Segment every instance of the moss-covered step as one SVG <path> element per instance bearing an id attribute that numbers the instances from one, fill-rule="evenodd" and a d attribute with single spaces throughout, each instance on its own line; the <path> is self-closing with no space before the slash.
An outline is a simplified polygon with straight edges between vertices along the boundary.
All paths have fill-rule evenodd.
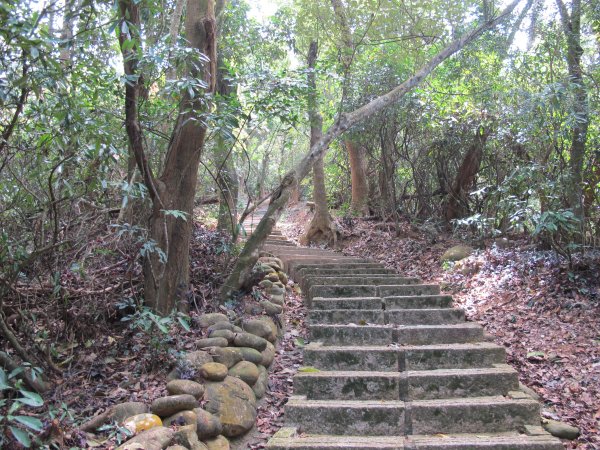
<path id="1" fill-rule="evenodd" d="M 383 310 L 383 306 L 382 299 L 378 297 L 350 297 L 328 298 L 317 297 L 317 298 L 312 299 L 311 305 L 312 311 L 323 310 L 347 309 L 364 310 Z"/>
<path id="2" fill-rule="evenodd" d="M 417 325 L 430 325 L 457 324 L 465 322 L 465 312 L 461 309 L 444 308 L 436 309 L 430 309 L 409 309 L 385 311 L 384 316 L 384 323 L 388 324 Z"/>
<path id="3" fill-rule="evenodd" d="M 313 310 L 308 313 L 308 323 L 313 324 L 347 324 L 351 323 L 363 325 L 368 324 L 385 324 L 385 313 L 382 309 L 378 310 L 360 309 L 338 309 L 334 310 Z"/>
<path id="4" fill-rule="evenodd" d="M 483 329 L 479 324 L 473 323 L 460 323 L 462 324 L 442 325 L 397 326 L 394 331 L 394 342 L 400 345 L 422 345 L 448 343 L 463 343 L 479 341 L 483 339 Z"/>
<path id="5" fill-rule="evenodd" d="M 294 394 L 304 396 L 308 399 L 318 399 L 323 400 L 328 399 L 351 400 L 399 400 L 399 394 L 402 383 L 406 384 L 406 380 L 401 380 L 401 374 L 397 372 L 390 372 L 368 371 L 363 372 L 353 371 L 316 371 L 312 372 L 298 372 L 294 377 Z"/>
<path id="6" fill-rule="evenodd" d="M 324 435 L 300 434 L 295 431 L 290 433 L 288 428 L 283 428 L 268 442 L 266 449 L 271 450 L 330 450 L 334 449 L 355 450 L 563 450 L 564 446 L 559 441 L 548 434 L 531 436 L 526 434 L 516 433 L 445 434 L 433 436 L 412 436 L 408 437 L 400 436 L 346 436 Z"/>
<path id="7" fill-rule="evenodd" d="M 517 372 L 508 365 L 499 365 L 488 368 L 440 369 L 421 371 L 408 371 L 405 378 L 406 384 L 401 386 L 401 394 L 400 399 L 405 401 L 475 397 L 506 396 L 509 392 L 518 390 L 519 383 Z"/>
<path id="8" fill-rule="evenodd" d="M 383 435 L 402 435 L 405 431 L 405 402 L 397 401 L 373 400 L 308 400 L 302 396 L 292 396 L 286 405 L 285 411 L 287 422 L 290 426 L 297 427 L 305 433 L 372 436 Z"/>
<path id="9" fill-rule="evenodd" d="M 395 285 L 349 285 L 339 284 L 335 281 L 327 285 L 312 285 L 307 292 L 307 297 L 310 299 L 317 297 L 378 297 L 401 296 L 436 295 L 440 293 L 439 285 L 431 284 Z"/>
<path id="10" fill-rule="evenodd" d="M 352 346 L 355 345 L 391 345 L 394 341 L 394 328 L 383 325 L 366 325 L 362 326 L 358 325 L 333 325 L 327 324 L 325 325 L 309 325 L 309 332 L 312 341 L 319 341 L 326 345 Z"/>
<path id="11" fill-rule="evenodd" d="M 452 305 L 452 296 L 448 295 L 420 295 L 418 296 L 392 296 L 384 297 L 382 301 L 386 310 L 410 309 L 429 308 L 450 308 Z"/>
<path id="12" fill-rule="evenodd" d="M 502 396 L 443 399 L 413 401 L 410 408 L 411 413 L 410 434 L 422 434 L 433 435 L 441 433 L 458 433 L 513 432 L 524 430 L 526 425 L 535 426 L 540 424 L 540 407 L 538 402 L 530 398 L 509 398 Z"/>
<path id="13" fill-rule="evenodd" d="M 492 367 L 497 364 L 501 364 L 505 362 L 506 354 L 504 347 L 488 342 L 475 342 L 471 343 L 453 343 L 455 344 L 442 343 L 430 345 L 421 345 L 403 346 L 398 351 L 401 370 L 416 371 L 443 369 L 478 368 Z"/>
<path id="14" fill-rule="evenodd" d="M 326 346 L 318 342 L 312 342 L 304 347 L 304 365 L 311 366 L 323 370 L 356 371 L 379 371 L 394 372 L 399 370 L 399 354 L 398 350 L 387 346 L 377 346 L 373 345 L 359 346 Z"/>

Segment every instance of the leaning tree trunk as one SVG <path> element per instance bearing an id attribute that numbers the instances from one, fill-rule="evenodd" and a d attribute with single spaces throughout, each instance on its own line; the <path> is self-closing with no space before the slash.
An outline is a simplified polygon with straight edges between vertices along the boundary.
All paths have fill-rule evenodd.
<path id="1" fill-rule="evenodd" d="M 361 216 L 368 216 L 368 188 L 366 170 L 366 157 L 364 147 L 357 145 L 352 140 L 345 140 L 345 145 L 348 152 L 351 176 L 351 210 L 353 214 Z"/>
<path id="2" fill-rule="evenodd" d="M 313 166 L 313 198 L 315 205 L 315 213 L 304 234 L 300 240 L 303 244 L 306 244 L 323 240 L 329 242 L 337 243 L 337 231 L 329 213 L 326 192 L 323 154 L 315 162 Z M 311 137 L 310 138 L 310 149 L 322 139 L 322 128 L 323 120 L 317 109 L 315 68 L 318 50 L 318 44 L 315 40 L 310 43 L 308 58 L 308 86 L 309 90 L 308 99 L 308 114 L 310 122 Z"/>
<path id="3" fill-rule="evenodd" d="M 477 132 L 474 140 L 464 157 L 452 187 L 449 193 L 449 197 L 445 212 L 445 217 L 448 222 L 463 217 L 468 211 L 468 205 L 467 198 L 470 189 L 474 184 L 476 176 L 479 171 L 483 154 L 483 150 L 489 134 L 487 130 L 480 126 Z"/>
<path id="4" fill-rule="evenodd" d="M 295 186 L 307 176 L 315 161 L 324 155 L 331 142 L 340 136 L 353 126 L 364 121 L 392 104 L 396 103 L 428 76 L 437 66 L 488 30 L 492 28 L 509 16 L 521 0 L 515 0 L 501 13 L 496 18 L 486 22 L 468 34 L 452 42 L 432 58 L 411 77 L 387 93 L 370 101 L 361 107 L 349 113 L 342 113 L 336 117 L 333 124 L 313 146 L 296 167 L 285 175 L 280 185 L 273 194 L 267 211 L 259 223 L 255 231 L 245 245 L 231 274 L 224 283 L 220 293 L 221 302 L 227 301 L 235 292 L 240 290 L 248 281 L 255 263 L 258 259 L 260 251 L 266 240 L 285 208 Z"/>

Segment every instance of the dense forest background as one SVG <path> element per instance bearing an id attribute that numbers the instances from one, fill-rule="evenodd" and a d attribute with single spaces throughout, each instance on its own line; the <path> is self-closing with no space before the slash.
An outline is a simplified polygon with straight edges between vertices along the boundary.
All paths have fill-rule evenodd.
<path id="1" fill-rule="evenodd" d="M 261 235 L 244 246 L 242 222 L 265 199 L 271 199 L 270 216 L 278 218 L 290 204 L 311 200 L 315 209 L 298 240 L 304 244 L 337 246 L 359 221 L 374 221 L 398 240 L 419 232 L 433 240 L 448 234 L 482 248 L 495 239 L 523 239 L 540 251 L 552 251 L 559 265 L 574 279 L 596 261 L 600 232 L 600 3 L 595 0 L 449 1 L 376 0 L 286 1 L 256 5 L 242 0 L 38 0 L 0 1 L 0 340 L 1 390 L 16 392 L 19 400 L 0 400 L 13 411 L 0 420 L 22 444 L 48 425 L 16 410 L 49 406 L 42 396 L 90 347 L 94 337 L 124 324 L 150 347 L 138 371 L 150 371 L 170 356 L 161 346 L 169 327 L 189 327 L 189 312 L 230 307 L 246 287 Z M 64 403 L 50 414 L 63 421 L 70 407 Z"/>

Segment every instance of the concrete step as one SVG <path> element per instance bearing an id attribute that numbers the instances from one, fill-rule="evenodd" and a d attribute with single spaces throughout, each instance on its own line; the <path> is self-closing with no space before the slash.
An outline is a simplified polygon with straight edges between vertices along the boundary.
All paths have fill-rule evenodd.
<path id="1" fill-rule="evenodd" d="M 501 396 L 494 396 L 490 397 L 459 398 L 449 399 L 421 400 L 410 402 L 410 414 L 411 420 L 409 434 L 433 435 L 443 433 L 483 433 L 492 431 L 499 432 L 515 432 L 524 430 L 526 425 L 533 426 L 540 424 L 540 407 L 537 401 L 530 398 L 513 398 Z"/>
<path id="2" fill-rule="evenodd" d="M 355 450 L 564 450 L 564 447 L 560 441 L 546 433 L 532 436 L 518 433 L 510 433 L 446 434 L 431 436 L 349 436 L 298 434 L 295 429 L 286 427 L 281 429 L 268 443 L 266 449 L 271 450 L 330 450 L 334 449 Z"/>
<path id="3" fill-rule="evenodd" d="M 384 324 L 407 325 L 431 325 L 456 324 L 465 322 L 465 314 L 463 310 L 459 309 L 446 308 L 432 309 L 408 309 L 385 311 L 384 320 Z"/>
<path id="4" fill-rule="evenodd" d="M 481 341 L 483 338 L 483 329 L 478 323 L 461 323 L 463 324 L 445 325 L 428 325 L 406 326 L 398 326 L 394 331 L 394 342 L 401 345 L 416 345 L 445 344 L 464 343 Z"/>
<path id="5" fill-rule="evenodd" d="M 379 263 L 367 262 L 332 263 L 317 260 L 316 262 L 298 261 L 290 262 L 290 268 L 291 272 L 288 274 L 295 279 L 299 279 L 299 271 L 304 269 L 315 270 L 345 270 L 349 269 L 351 270 L 374 269 L 384 269 L 383 265 Z"/>
<path id="6" fill-rule="evenodd" d="M 333 310 L 311 310 L 308 314 L 308 322 L 311 324 L 348 324 L 353 323 L 358 325 L 373 324 L 385 324 L 385 312 L 381 309 L 377 310 L 361 309 L 337 309 Z"/>
<path id="7" fill-rule="evenodd" d="M 297 245 L 290 241 L 284 240 L 277 240 L 267 239 L 265 242 L 265 248 L 269 248 L 269 249 L 281 247 L 286 247 L 297 249 Z"/>
<path id="8" fill-rule="evenodd" d="M 399 296 L 385 297 L 383 300 L 384 306 L 386 310 L 414 309 L 425 308 L 450 308 L 452 305 L 452 297 L 449 295 L 420 295 L 416 296 Z"/>
<path id="9" fill-rule="evenodd" d="M 310 335 L 312 341 L 319 341 L 327 345 L 336 345 L 340 346 L 353 345 L 391 345 L 394 341 L 394 328 L 383 325 L 366 325 L 362 326 L 340 325 L 331 325 L 309 325 Z"/>
<path id="10" fill-rule="evenodd" d="M 367 260 L 350 257 L 330 257 L 286 255 L 280 252 L 268 252 L 280 258 L 284 263 L 286 273 L 290 274 L 293 280 L 294 278 L 294 267 L 299 265 L 308 264 L 316 264 L 320 263 L 327 264 L 337 264 L 342 265 L 346 264 L 350 265 L 369 264 Z"/>
<path id="11" fill-rule="evenodd" d="M 506 353 L 504 348 L 493 343 L 487 342 L 474 342 L 470 343 L 442 343 L 430 345 L 418 345 L 404 346 L 399 349 L 399 359 L 401 370 L 418 371 L 441 369 L 478 368 L 492 367 L 497 364 L 503 364 L 506 359 Z"/>
<path id="12" fill-rule="evenodd" d="M 314 367 L 321 370 L 344 371 L 376 371 L 395 372 L 399 370 L 399 359 L 400 355 L 397 349 L 385 345 L 379 346 L 374 345 L 354 346 L 326 346 L 319 342 L 312 342 L 304 347 L 304 365 Z"/>
<path id="13" fill-rule="evenodd" d="M 352 269 L 354 268 L 338 269 L 328 269 L 314 268 L 310 267 L 299 270 L 297 274 L 297 281 L 301 281 L 308 276 L 323 276 L 327 277 L 336 276 L 359 276 L 368 275 L 384 276 L 398 277 L 397 273 L 391 269 L 383 268 L 382 267 L 374 268 Z"/>
<path id="14" fill-rule="evenodd" d="M 511 391 L 518 390 L 519 382 L 517 372 L 508 365 L 503 364 L 492 368 L 444 369 L 417 371 L 407 371 L 406 385 L 400 385 L 402 389 L 400 399 L 405 401 L 440 399 L 495 396 L 506 396 Z"/>
<path id="15" fill-rule="evenodd" d="M 294 377 L 294 394 L 304 396 L 308 399 L 329 400 L 335 399 L 344 400 L 400 400 L 399 395 L 402 387 L 406 387 L 406 379 L 402 379 L 400 372 L 380 372 L 376 371 L 370 372 L 346 371 L 322 371 L 318 372 L 298 372 Z"/>
<path id="16" fill-rule="evenodd" d="M 312 342 L 304 348 L 304 364 L 321 370 L 360 371 L 424 371 L 440 369 L 489 368 L 505 362 L 505 348 L 492 343 L 484 342 L 461 344 L 445 344 L 418 346 L 406 346 L 398 348 L 372 345 L 364 346 L 330 346 L 317 342 Z"/>
<path id="17" fill-rule="evenodd" d="M 397 275 L 371 275 L 343 276 L 338 274 L 337 276 L 327 276 L 313 275 L 304 277 L 300 280 L 302 289 L 306 291 L 310 286 L 317 285 L 401 285 L 413 285 L 420 284 L 421 280 L 419 278 L 411 277 L 401 277 Z"/>
<path id="18" fill-rule="evenodd" d="M 436 295 L 440 294 L 440 289 L 439 285 L 431 284 L 395 285 L 381 285 L 377 286 L 367 285 L 355 285 L 332 284 L 328 285 L 312 285 L 307 292 L 307 296 L 309 300 L 316 297 L 378 297 L 401 296 Z"/>
<path id="19" fill-rule="evenodd" d="M 460 323 L 465 321 L 465 316 L 464 311 L 457 309 L 423 309 L 384 311 L 380 308 L 379 310 L 361 309 L 348 309 L 342 308 L 329 310 L 319 309 L 314 309 L 309 311 L 308 318 L 309 323 L 318 324 L 347 324 L 352 323 L 360 325 L 371 324 L 414 325 L 430 325 L 453 324 Z"/>
<path id="20" fill-rule="evenodd" d="M 294 393 L 310 399 L 327 400 L 337 399 L 344 400 L 399 400 L 406 401 L 493 396 L 506 396 L 511 391 L 518 390 L 518 379 L 516 371 L 506 365 L 500 365 L 496 367 L 477 369 L 463 369 L 398 372 L 374 371 L 327 371 L 299 372 L 294 377 Z"/>
<path id="21" fill-rule="evenodd" d="M 413 326 L 367 325 L 353 324 L 348 325 L 330 324 L 319 324 L 309 325 L 311 340 L 320 341 L 328 345 L 389 345 L 393 344 L 404 345 L 421 345 L 476 342 L 483 340 L 483 328 L 477 323 L 463 323 L 450 325 L 419 325 Z"/>
<path id="22" fill-rule="evenodd" d="M 350 435 L 372 436 L 383 435 L 402 435 L 405 431 L 405 403 L 400 401 L 370 400 L 308 400 L 304 397 L 298 396 L 292 396 L 286 405 L 285 411 L 287 422 L 304 433 Z"/>
<path id="23" fill-rule="evenodd" d="M 310 304 L 312 311 L 325 310 L 377 310 L 379 311 L 383 309 L 383 303 L 381 298 L 377 297 L 347 297 L 331 298 L 315 297 Z"/>

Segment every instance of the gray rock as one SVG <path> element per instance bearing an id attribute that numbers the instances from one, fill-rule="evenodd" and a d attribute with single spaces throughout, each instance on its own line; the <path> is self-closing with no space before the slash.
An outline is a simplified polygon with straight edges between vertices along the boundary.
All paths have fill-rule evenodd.
<path id="1" fill-rule="evenodd" d="M 246 361 L 241 361 L 231 368 L 229 370 L 229 375 L 240 379 L 250 386 L 254 385 L 258 379 L 260 373 L 256 365 L 250 362 Z"/>
<path id="2" fill-rule="evenodd" d="M 281 288 L 277 286 L 274 285 L 268 290 L 269 294 L 276 295 L 281 295 L 285 294 L 285 289 Z"/>
<path id="3" fill-rule="evenodd" d="M 214 361 L 209 352 L 205 350 L 199 350 L 187 353 L 186 353 L 182 359 L 182 362 L 190 368 L 197 371 L 200 367 L 206 363 Z"/>
<path id="4" fill-rule="evenodd" d="M 248 361 L 255 364 L 260 364 L 262 361 L 262 356 L 261 352 L 260 352 L 255 349 L 247 347 L 240 347 L 238 348 L 237 348 L 240 352 L 242 356 L 242 360 L 244 361 Z"/>
<path id="5" fill-rule="evenodd" d="M 174 438 L 175 434 L 175 431 L 169 428 L 163 427 L 154 427 L 154 428 L 144 431 L 135 436 L 116 449 L 119 450 L 161 450 L 169 445 Z"/>
<path id="6" fill-rule="evenodd" d="M 276 354 L 276 350 L 274 345 L 271 343 L 269 341 L 265 349 L 261 352 L 262 358 L 260 364 L 265 367 L 269 367 L 272 363 L 274 359 Z"/>
<path id="7" fill-rule="evenodd" d="M 260 399 L 265 395 L 268 384 L 268 372 L 265 367 L 261 365 L 262 366 L 258 366 L 259 376 L 256 382 L 252 387 L 254 393 L 256 397 Z"/>
<path id="8" fill-rule="evenodd" d="M 216 438 L 209 440 L 206 441 L 206 443 L 208 450 L 230 450 L 230 446 L 229 441 L 225 437 L 221 435 L 222 436 L 217 436 Z"/>
<path id="9" fill-rule="evenodd" d="M 268 289 L 272 287 L 273 286 L 273 282 L 269 280 L 265 279 L 266 280 L 262 280 L 259 284 L 259 287 L 266 289 Z"/>
<path id="10" fill-rule="evenodd" d="M 147 404 L 140 402 L 126 402 L 112 406 L 107 421 L 111 420 L 115 422 L 120 423 L 126 419 L 132 416 L 149 412 L 149 407 Z"/>
<path id="11" fill-rule="evenodd" d="M 266 300 L 262 300 L 260 304 L 268 315 L 274 315 L 281 314 L 283 311 L 283 307 L 280 305 Z"/>
<path id="12" fill-rule="evenodd" d="M 225 338 L 228 342 L 232 342 L 234 338 L 235 335 L 233 331 L 224 329 L 222 330 L 215 330 L 211 332 L 210 331 L 209 337 L 212 338 Z"/>
<path id="13" fill-rule="evenodd" d="M 237 347 L 248 347 L 253 348 L 259 351 L 263 351 L 265 349 L 268 342 L 267 340 L 258 336 L 248 333 L 243 332 L 235 334 L 234 343 Z"/>
<path id="14" fill-rule="evenodd" d="M 207 328 L 215 324 L 220 322 L 224 322 L 228 321 L 227 316 L 221 313 L 209 313 L 203 314 L 198 318 L 198 323 L 201 328 Z"/>
<path id="15" fill-rule="evenodd" d="M 458 245 L 453 247 L 452 247 L 445 252 L 441 257 L 441 261 L 459 261 L 469 256 L 473 253 L 474 249 L 472 247 L 465 245 Z"/>
<path id="16" fill-rule="evenodd" d="M 233 377 L 228 376 L 224 381 L 219 383 L 211 382 L 207 382 L 205 397 L 206 402 L 205 409 L 218 417 L 223 427 L 222 434 L 227 437 L 236 437 L 245 433 L 253 427 L 256 417 L 256 398 L 251 388 L 241 380 Z"/>
<path id="17" fill-rule="evenodd" d="M 553 420 L 545 420 L 542 424 L 545 430 L 554 436 L 563 439 L 574 440 L 579 436 L 580 432 L 578 428 L 565 423 Z"/>
<path id="18" fill-rule="evenodd" d="M 186 411 L 181 411 L 173 415 L 168 417 L 163 420 L 163 425 L 167 427 L 173 426 L 178 426 L 195 425 L 197 420 L 196 412 L 189 410 L 184 410 Z"/>
<path id="19" fill-rule="evenodd" d="M 209 350 L 213 360 L 224 365 L 229 368 L 243 360 L 242 354 L 238 348 L 226 347 L 213 347 L 209 349 Z"/>
<path id="20" fill-rule="evenodd" d="M 192 410 L 198 406 L 198 402 L 194 396 L 187 394 L 183 394 L 179 395 L 173 395 L 159 398 L 153 401 L 151 405 L 151 412 L 161 417 L 168 417 L 173 415 L 178 412 L 186 410 Z"/>
<path id="21" fill-rule="evenodd" d="M 212 337 L 200 339 L 196 341 L 196 346 L 201 349 L 212 347 L 226 347 L 229 343 L 227 339 L 222 337 Z"/>
<path id="22" fill-rule="evenodd" d="M 197 399 L 199 399 L 203 396 L 205 389 L 203 385 L 194 381 L 188 380 L 177 379 L 168 382 L 166 386 L 167 391 L 171 395 L 175 395 L 188 394 L 193 396 Z"/>
<path id="23" fill-rule="evenodd" d="M 199 439 L 204 440 L 215 437 L 221 434 L 222 430 L 222 426 L 218 418 L 209 412 L 200 408 L 194 409 L 197 419 L 197 429 L 196 431 Z"/>
<path id="24" fill-rule="evenodd" d="M 189 425 L 183 426 L 176 430 L 176 434 L 174 440 L 179 444 L 191 450 L 206 450 L 207 448 L 204 443 L 201 442 L 196 432 L 196 424 Z"/>
<path id="25" fill-rule="evenodd" d="M 284 295 L 271 295 L 270 301 L 278 305 L 283 306 L 284 304 Z"/>
<path id="26" fill-rule="evenodd" d="M 200 375 L 205 379 L 211 381 L 220 381 L 224 380 L 228 373 L 228 368 L 223 364 L 215 362 L 204 364 L 200 369 Z"/>
<path id="27" fill-rule="evenodd" d="M 216 323 L 208 328 L 209 333 L 213 331 L 220 330 L 233 330 L 234 326 L 231 322 L 227 321 L 222 321 Z"/>
<path id="28" fill-rule="evenodd" d="M 261 320 L 257 319 L 250 319 L 243 322 L 242 328 L 247 332 L 263 338 L 267 339 L 271 333 L 271 329 L 267 323 Z"/>

